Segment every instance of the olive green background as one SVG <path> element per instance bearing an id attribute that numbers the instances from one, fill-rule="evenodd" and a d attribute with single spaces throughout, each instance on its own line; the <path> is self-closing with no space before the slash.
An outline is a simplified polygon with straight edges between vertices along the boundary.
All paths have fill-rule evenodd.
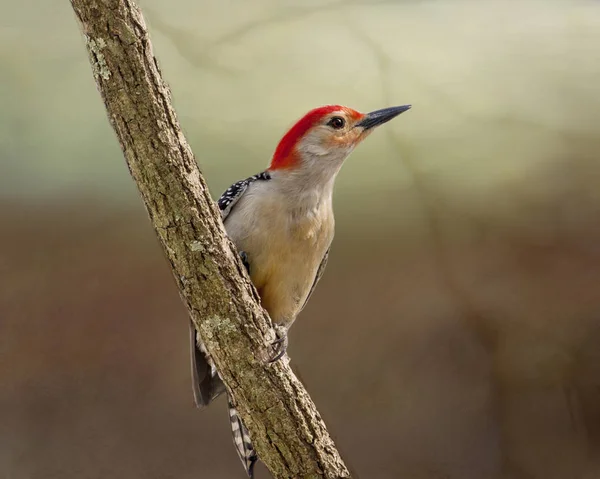
<path id="1" fill-rule="evenodd" d="M 231 183 L 264 169 L 281 134 L 306 111 L 321 104 L 342 103 L 362 111 L 412 102 L 414 109 L 378 130 L 353 153 L 339 176 L 335 194 L 337 231 L 326 275 L 290 334 L 292 362 L 323 415 L 344 457 L 360 479 L 598 479 L 600 470 L 600 1 L 456 1 L 146 0 L 141 3 L 165 79 L 170 83 L 179 118 L 215 197 Z M 95 89 L 82 38 L 67 0 L 0 0 L 0 479 L 174 478 L 223 479 L 244 477 L 231 442 L 224 400 L 201 412 L 193 409 L 188 366 L 187 316 Z M 261 465 L 257 478 L 269 476 Z"/>

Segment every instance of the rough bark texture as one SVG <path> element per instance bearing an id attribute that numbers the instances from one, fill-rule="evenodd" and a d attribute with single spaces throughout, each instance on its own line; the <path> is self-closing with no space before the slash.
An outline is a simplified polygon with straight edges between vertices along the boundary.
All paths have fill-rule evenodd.
<path id="1" fill-rule="evenodd" d="M 258 303 L 258 297 L 232 244 L 227 237 L 218 211 L 211 197 L 171 105 L 169 87 L 163 82 L 140 9 L 130 0 L 70 0 L 83 31 L 95 79 L 132 175 L 139 189 L 154 227 L 170 263 L 182 298 L 209 352 L 212 356 L 250 432 L 260 458 L 276 478 L 303 477 L 345 478 L 350 476 L 320 416 L 308 394 L 285 362 L 266 367 L 263 360 L 267 342 L 275 339 L 268 316 Z"/>

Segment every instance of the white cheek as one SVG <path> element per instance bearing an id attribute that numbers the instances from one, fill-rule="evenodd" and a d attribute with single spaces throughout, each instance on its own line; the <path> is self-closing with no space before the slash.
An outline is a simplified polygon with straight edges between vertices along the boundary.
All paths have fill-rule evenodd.
<path id="1" fill-rule="evenodd" d="M 306 153 L 312 156 L 324 156 L 330 154 L 331 150 L 326 148 L 319 143 L 321 142 L 312 141 L 308 138 L 300 144 L 300 150 L 304 153 Z"/>
<path id="2" fill-rule="evenodd" d="M 327 156 L 329 161 L 337 162 L 336 161 L 342 162 L 353 150 L 353 146 L 343 146 L 337 145 L 334 147 L 328 147 L 322 139 L 316 135 L 312 136 L 307 136 L 298 146 L 298 150 L 302 153 L 305 158 L 315 158 L 315 159 Z"/>

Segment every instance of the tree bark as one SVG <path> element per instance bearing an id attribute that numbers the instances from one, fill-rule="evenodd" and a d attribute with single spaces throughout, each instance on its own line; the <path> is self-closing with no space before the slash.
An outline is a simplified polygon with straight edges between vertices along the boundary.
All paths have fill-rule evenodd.
<path id="1" fill-rule="evenodd" d="M 171 103 L 170 91 L 161 76 L 140 9 L 131 0 L 70 0 L 83 31 L 94 76 L 113 128 L 118 138 L 131 174 L 139 189 L 154 228 L 170 264 L 182 299 L 209 353 L 212 357 L 243 420 L 251 433 L 253 443 L 260 458 L 276 478 L 307 477 L 346 478 L 350 476 L 312 400 L 284 360 L 268 366 L 264 362 L 269 342 L 275 338 L 268 315 L 259 305 L 259 298 L 249 279 L 233 245 L 226 235 L 219 212 L 213 201 L 182 131 Z"/>

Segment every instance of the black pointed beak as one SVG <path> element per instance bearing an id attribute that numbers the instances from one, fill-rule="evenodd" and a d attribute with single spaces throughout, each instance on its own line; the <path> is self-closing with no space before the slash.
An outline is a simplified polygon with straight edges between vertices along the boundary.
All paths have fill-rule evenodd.
<path id="1" fill-rule="evenodd" d="M 404 112 L 410 109 L 412 105 L 399 106 L 386 108 L 367 113 L 361 121 L 356 124 L 356 126 L 364 128 L 365 130 L 370 129 L 383 124 L 389 121 Z"/>

